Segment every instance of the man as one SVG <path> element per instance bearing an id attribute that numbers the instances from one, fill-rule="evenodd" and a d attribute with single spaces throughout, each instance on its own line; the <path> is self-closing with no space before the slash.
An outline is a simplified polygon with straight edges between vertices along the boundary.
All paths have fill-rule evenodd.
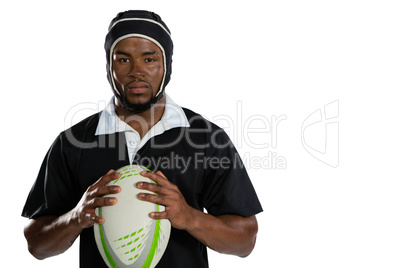
<path id="1" fill-rule="evenodd" d="M 92 225 L 104 223 L 104 219 L 95 214 L 95 207 L 112 206 L 118 202 L 118 198 L 106 198 L 104 195 L 121 192 L 120 187 L 105 185 L 121 176 L 113 171 L 127 164 L 141 164 L 156 172 L 145 172 L 141 174 L 157 183 L 140 182 L 136 186 L 141 189 L 148 190 L 156 194 L 139 194 L 140 199 L 166 206 L 164 212 L 152 212 L 149 216 L 154 219 L 169 219 L 172 225 L 171 235 L 167 249 L 157 267 L 208 267 L 206 246 L 219 252 L 245 257 L 250 254 L 254 247 L 258 227 L 255 215 L 263 210 L 238 154 L 224 131 L 195 113 L 176 104 L 165 94 L 164 90 L 170 79 L 173 49 L 173 45 L 168 28 L 157 14 L 145 11 L 129 11 L 120 13 L 112 20 L 105 42 L 108 78 L 115 96 L 105 110 L 86 119 L 60 134 L 48 152 L 23 210 L 23 216 L 30 218 L 24 230 L 30 253 L 40 260 L 65 252 L 80 236 L 80 267 L 106 267 L 96 247 Z"/>

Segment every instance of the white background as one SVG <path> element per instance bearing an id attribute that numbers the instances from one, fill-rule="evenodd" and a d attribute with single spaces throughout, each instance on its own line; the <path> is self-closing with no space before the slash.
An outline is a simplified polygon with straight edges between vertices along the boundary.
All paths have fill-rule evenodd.
<path id="1" fill-rule="evenodd" d="M 265 211 L 258 216 L 260 230 L 257 244 L 253 253 L 246 259 L 210 252 L 210 267 L 318 267 L 401 267 L 402 235 L 401 196 L 401 106 L 398 91 L 402 90 L 401 73 L 402 69 L 401 8 L 399 1 L 263 1 L 201 1 L 193 3 L 186 1 L 23 1 L 2 1 L 0 9 L 1 43 L 1 168 L 3 176 L 0 257 L 12 267 L 78 267 L 78 243 L 62 255 L 42 261 L 35 260 L 28 252 L 22 230 L 26 220 L 20 216 L 25 201 L 46 152 L 58 133 L 97 110 L 90 110 L 108 101 L 112 94 L 106 78 L 103 44 L 109 21 L 120 11 L 131 9 L 148 9 L 160 14 L 171 30 L 175 46 L 172 81 L 166 90 L 177 103 L 198 112 L 227 129 L 242 156 L 255 161 L 246 164 Z M 313 112 L 334 101 L 339 103 L 339 116 L 335 120 L 339 127 L 339 137 L 333 133 L 339 142 L 339 165 L 332 167 L 309 154 L 303 146 L 301 137 L 303 121 Z M 316 148 L 325 143 L 325 124 L 310 130 L 310 144 Z M 282 115 L 287 116 L 276 127 L 276 148 L 271 143 L 273 134 L 266 129 L 268 120 Z M 284 169 L 266 165 L 269 153 L 274 153 L 287 163 Z M 236 127 L 234 132 L 219 118 L 232 118 Z"/>

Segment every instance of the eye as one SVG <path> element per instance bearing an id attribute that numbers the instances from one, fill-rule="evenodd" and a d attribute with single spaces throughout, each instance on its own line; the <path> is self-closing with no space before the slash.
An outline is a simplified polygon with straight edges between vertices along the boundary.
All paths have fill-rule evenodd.
<path id="1" fill-rule="evenodd" d="M 146 58 L 144 61 L 148 63 L 153 62 L 156 60 L 152 58 Z"/>
<path id="2" fill-rule="evenodd" d="M 128 63 L 131 61 L 127 58 L 122 58 L 118 60 L 120 61 L 118 62 L 124 63 Z"/>

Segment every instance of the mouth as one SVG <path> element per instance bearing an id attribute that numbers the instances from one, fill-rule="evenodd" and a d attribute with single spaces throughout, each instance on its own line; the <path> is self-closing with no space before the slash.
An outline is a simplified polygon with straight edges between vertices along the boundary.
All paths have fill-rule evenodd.
<path id="1" fill-rule="evenodd" d="M 133 83 L 129 83 L 126 87 L 127 91 L 132 94 L 141 94 L 147 92 L 149 89 L 149 85 L 145 82 L 131 82 Z"/>

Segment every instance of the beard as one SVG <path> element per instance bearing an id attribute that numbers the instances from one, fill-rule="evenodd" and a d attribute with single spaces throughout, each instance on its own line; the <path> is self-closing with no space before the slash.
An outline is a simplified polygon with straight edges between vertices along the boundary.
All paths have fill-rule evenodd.
<path id="1" fill-rule="evenodd" d="M 126 96 L 126 95 L 123 96 L 116 94 L 115 95 L 122 107 L 123 108 L 134 114 L 137 114 L 142 113 L 148 110 L 159 100 L 163 97 L 163 91 L 157 96 L 152 96 L 148 102 L 140 104 L 135 104 L 130 102 Z"/>

